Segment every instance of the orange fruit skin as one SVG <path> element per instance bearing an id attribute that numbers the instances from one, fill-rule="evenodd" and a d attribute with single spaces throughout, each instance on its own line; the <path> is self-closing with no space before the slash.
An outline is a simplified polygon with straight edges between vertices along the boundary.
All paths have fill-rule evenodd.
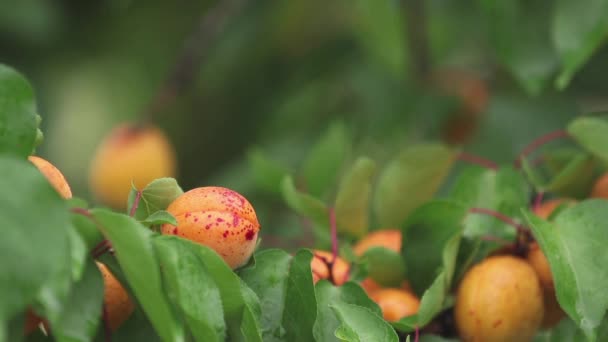
<path id="1" fill-rule="evenodd" d="M 465 275 L 458 288 L 454 312 L 456 325 L 462 341 L 490 341 L 494 342 L 521 341 L 531 341 L 539 328 L 544 314 L 543 295 L 540 283 L 534 269 L 524 260 L 511 256 L 491 256 L 470 269 Z"/>
<path id="2" fill-rule="evenodd" d="M 240 194 L 227 188 L 210 186 L 192 189 L 178 197 L 167 209 L 177 220 L 178 225 L 164 224 L 161 228 L 161 233 L 176 235 L 209 247 L 216 251 L 226 262 L 233 269 L 243 265 L 247 262 L 253 253 L 256 246 L 260 225 L 252 205 Z"/>
<path id="3" fill-rule="evenodd" d="M 371 278 L 367 277 L 360 283 L 361 287 L 365 290 L 368 295 L 370 295 L 375 292 L 384 288 L 381 284 L 379 284 Z M 403 280 L 400 287 L 398 288 L 412 293 L 413 293 L 413 291 L 410 284 L 407 280 Z"/>
<path id="4" fill-rule="evenodd" d="M 542 324 L 540 325 L 544 328 L 550 328 L 556 325 L 566 314 L 561 308 L 557 300 L 550 266 L 546 257 L 537 243 L 532 243 L 529 247 L 527 258 L 529 263 L 535 271 L 539 278 L 543 291 L 544 296 L 545 312 Z"/>
<path id="5" fill-rule="evenodd" d="M 553 199 L 544 202 L 539 206 L 534 209 L 534 213 L 538 216 L 546 220 L 551 216 L 551 215 L 560 205 L 565 204 L 572 205 L 577 202 L 574 200 L 562 198 L 557 198 Z"/>
<path id="6" fill-rule="evenodd" d="M 397 321 L 403 318 L 417 313 L 420 305 L 420 300 L 410 292 L 401 289 L 387 288 L 378 290 L 371 294 L 370 298 L 376 302 L 380 307 L 382 311 L 384 319 L 391 322 Z"/>
<path id="7" fill-rule="evenodd" d="M 386 229 L 384 230 L 378 230 L 370 233 L 357 242 L 353 247 L 353 251 L 357 256 L 361 256 L 368 250 L 373 247 L 383 247 L 398 253 L 401 251 L 401 247 L 402 239 L 401 231 L 396 229 Z"/>
<path id="8" fill-rule="evenodd" d="M 597 198 L 601 198 L 608 199 L 608 173 L 605 173 L 599 177 L 596 181 L 592 189 L 591 196 L 589 197 Z"/>
<path id="9" fill-rule="evenodd" d="M 56 167 L 46 160 L 42 158 L 35 156 L 29 156 L 28 160 L 36 166 L 42 174 L 46 177 L 49 182 L 55 189 L 59 193 L 62 198 L 67 199 L 71 198 L 72 194 L 71 189 L 64 176 Z"/>
<path id="10" fill-rule="evenodd" d="M 152 126 L 138 127 L 128 124 L 122 124 L 113 129 L 104 139 L 98 147 L 90 166 L 89 175 L 90 188 L 97 199 L 107 205 L 117 209 L 122 209 L 126 207 L 129 193 L 133 184 L 138 188 L 142 188 L 155 179 L 165 177 L 175 177 L 176 171 L 176 162 L 175 153 L 167 137 L 159 128 Z"/>
<path id="11" fill-rule="evenodd" d="M 313 283 L 317 283 L 320 279 L 327 279 L 331 281 L 330 276 L 329 268 L 327 263 L 333 261 L 333 256 L 331 252 L 317 250 L 313 250 L 313 258 L 311 262 L 311 267 L 313 279 Z M 350 269 L 350 265 L 343 259 L 337 256 L 332 267 L 332 271 L 333 281 L 335 285 L 339 286 L 348 281 Z"/>
<path id="12" fill-rule="evenodd" d="M 112 331 L 114 331 L 120 327 L 130 316 L 134 310 L 134 305 L 125 289 L 104 264 L 96 262 L 104 281 L 104 309 L 107 315 L 108 323 Z"/>

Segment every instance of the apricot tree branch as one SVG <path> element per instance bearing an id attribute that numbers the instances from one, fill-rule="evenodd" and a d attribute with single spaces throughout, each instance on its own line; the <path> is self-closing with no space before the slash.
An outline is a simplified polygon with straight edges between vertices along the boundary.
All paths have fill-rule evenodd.
<path id="1" fill-rule="evenodd" d="M 490 160 L 471 154 L 465 152 L 461 152 L 458 156 L 457 159 L 468 163 L 477 165 L 485 168 L 494 170 L 498 170 L 498 165 L 494 162 Z"/>
<path id="2" fill-rule="evenodd" d="M 205 54 L 216 38 L 223 30 L 229 18 L 239 10 L 245 2 L 245 0 L 218 0 L 218 4 L 204 14 L 197 28 L 187 39 L 181 52 L 165 80 L 161 85 L 149 103 L 140 114 L 140 119 L 141 123 L 153 121 L 156 116 L 160 112 L 173 102 L 179 94 L 193 82 L 196 68 L 204 58 Z"/>
<path id="3" fill-rule="evenodd" d="M 566 138 L 570 137 L 567 131 L 563 130 L 557 130 L 544 135 L 536 139 L 526 146 L 522 151 L 514 163 L 516 168 L 521 168 L 522 160 L 541 146 L 547 143 L 557 139 Z"/>
<path id="4" fill-rule="evenodd" d="M 527 228 L 510 217 L 501 213 L 490 209 L 484 208 L 475 207 L 468 209 L 470 213 L 487 215 L 495 218 L 515 228 L 519 233 L 528 231 L 528 228 Z"/>

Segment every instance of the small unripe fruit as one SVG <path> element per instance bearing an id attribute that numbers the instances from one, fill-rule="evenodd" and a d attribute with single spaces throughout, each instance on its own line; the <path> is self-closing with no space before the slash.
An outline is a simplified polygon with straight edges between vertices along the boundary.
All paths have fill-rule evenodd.
<path id="1" fill-rule="evenodd" d="M 39 170 L 47 179 L 49 182 L 64 199 L 67 199 L 72 197 L 71 189 L 64 176 L 56 167 L 46 160 L 42 158 L 35 156 L 29 156 L 28 158 L 30 162 L 34 164 Z"/>
<path id="2" fill-rule="evenodd" d="M 388 288 L 376 291 L 370 295 L 370 298 L 376 302 L 380 307 L 382 311 L 384 319 L 391 322 L 397 321 L 402 318 L 416 314 L 420 305 L 420 301 L 413 293 L 400 289 Z"/>
<path id="3" fill-rule="evenodd" d="M 255 211 L 249 202 L 240 194 L 232 190 L 221 187 L 201 187 L 189 191 L 181 195 L 171 203 L 167 209 L 177 220 L 178 225 L 164 224 L 161 229 L 161 233 L 176 235 L 196 242 L 209 247 L 216 251 L 226 262 L 233 269 L 245 264 L 254 252 L 260 227 Z"/>
<path id="4" fill-rule="evenodd" d="M 140 127 L 127 124 L 123 124 L 112 130 L 99 146 L 91 163 L 89 179 L 92 192 L 98 200 L 114 208 L 121 209 L 126 208 L 128 196 L 133 184 L 138 188 L 142 188 L 155 179 L 165 177 L 175 177 L 176 167 L 175 153 L 167 138 L 161 130 L 153 126 L 144 126 Z"/>
<path id="5" fill-rule="evenodd" d="M 536 333 L 542 321 L 544 312 L 542 289 L 535 271 L 527 262 L 519 258 L 504 255 L 490 257 L 470 269 L 465 275 L 459 286 L 454 310 L 456 325 L 463 341 L 490 341 L 494 342 L 531 341 Z"/>
<path id="6" fill-rule="evenodd" d="M 320 279 L 327 279 L 331 281 L 336 285 L 339 286 L 345 283 L 349 279 L 350 266 L 346 261 L 338 256 L 334 259 L 332 253 L 326 251 L 314 250 L 313 252 L 314 256 L 311 262 L 311 269 L 314 283 L 316 284 Z M 330 269 L 328 266 L 328 264 L 333 261 L 330 275 Z M 332 279 L 329 279 L 331 275 Z"/>
<path id="7" fill-rule="evenodd" d="M 401 246 L 402 238 L 401 231 L 396 229 L 387 229 L 385 230 L 378 230 L 370 233 L 357 242 L 353 247 L 353 251 L 357 256 L 361 256 L 368 250 L 373 247 L 383 247 L 398 253 L 401 251 Z"/>
<path id="8" fill-rule="evenodd" d="M 592 189 L 591 196 L 589 197 L 597 198 L 601 198 L 608 199 L 608 173 L 605 173 L 597 179 Z"/>
<path id="9" fill-rule="evenodd" d="M 134 310 L 134 305 L 125 289 L 103 263 L 96 262 L 97 265 L 102 274 L 104 282 L 104 308 L 108 322 L 107 323 L 113 332 L 120 327 L 130 316 Z"/>

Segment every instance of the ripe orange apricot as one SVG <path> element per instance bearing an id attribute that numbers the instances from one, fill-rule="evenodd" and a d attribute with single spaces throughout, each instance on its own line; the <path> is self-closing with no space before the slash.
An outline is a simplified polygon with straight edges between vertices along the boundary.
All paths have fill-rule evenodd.
<path id="1" fill-rule="evenodd" d="M 520 341 L 531 341 L 535 335 L 542 321 L 544 312 L 543 295 L 539 280 L 533 268 L 525 260 L 512 256 L 503 255 L 489 257 L 480 263 L 472 267 L 464 276 L 458 288 L 454 312 L 457 329 L 463 341 L 491 341 L 495 342 Z"/>
<path id="2" fill-rule="evenodd" d="M 90 167 L 89 181 L 91 190 L 97 199 L 106 204 L 117 209 L 122 209 L 126 207 L 129 193 L 133 184 L 140 189 L 155 179 L 165 177 L 174 177 L 176 172 L 176 162 L 175 153 L 168 139 L 160 129 L 151 125 L 141 127 L 130 124 L 122 124 L 112 130 L 104 139 L 98 147 Z"/>
<path id="3" fill-rule="evenodd" d="M 591 195 L 590 197 L 597 198 L 601 198 L 608 199 L 608 173 L 604 173 L 603 175 L 598 178 L 593 186 L 592 190 Z"/>
<path id="4" fill-rule="evenodd" d="M 29 156 L 28 158 L 30 162 L 34 164 L 39 170 L 48 180 L 49 182 L 63 198 L 67 199 L 72 197 L 71 189 L 64 176 L 56 167 L 46 160 L 42 158 L 35 156 Z"/>
<path id="5" fill-rule="evenodd" d="M 561 319 L 565 317 L 565 313 L 561 308 L 557 300 L 552 275 L 548 261 L 546 257 L 536 242 L 530 244 L 527 257 L 529 263 L 535 271 L 539 278 L 543 291 L 543 295 L 545 308 L 545 312 L 541 326 L 544 328 L 549 328 L 555 326 Z"/>
<path id="6" fill-rule="evenodd" d="M 96 263 L 102 274 L 104 282 L 104 309 L 107 315 L 108 323 L 112 331 L 115 331 L 119 327 L 127 320 L 134 310 L 134 305 L 125 289 L 104 264 L 97 262 Z"/>
<path id="7" fill-rule="evenodd" d="M 386 229 L 384 230 L 378 230 L 370 233 L 357 242 L 353 247 L 353 251 L 357 256 L 361 256 L 369 249 L 373 247 L 383 247 L 398 253 L 401 251 L 401 247 L 402 239 L 401 231 L 396 229 Z"/>
<path id="8" fill-rule="evenodd" d="M 387 288 L 376 291 L 370 295 L 370 298 L 376 302 L 380 307 L 382 311 L 384 319 L 391 322 L 397 321 L 402 318 L 416 314 L 420 305 L 420 301 L 413 293 L 401 289 Z"/>
<path id="9" fill-rule="evenodd" d="M 550 217 L 553 212 L 561 205 L 564 204 L 571 205 L 576 203 L 576 201 L 571 199 L 561 198 L 558 198 L 545 201 L 541 205 L 534 209 L 534 213 L 538 216 L 546 220 Z"/>
<path id="10" fill-rule="evenodd" d="M 333 260 L 333 256 L 331 252 L 317 250 L 312 251 L 314 255 L 311 262 L 311 266 L 313 281 L 315 284 L 322 279 L 328 279 L 338 286 L 343 284 L 349 279 L 350 265 L 346 261 L 338 256 Z M 333 261 L 332 272 L 331 273 L 333 279 L 330 279 L 330 270 L 327 264 Z"/>
<path id="11" fill-rule="evenodd" d="M 368 277 L 361 281 L 360 286 L 365 290 L 368 295 L 370 295 L 375 292 L 384 288 L 381 284 L 379 284 L 371 278 L 369 277 Z M 400 287 L 398 288 L 413 293 L 413 291 L 410 284 L 407 280 L 403 280 Z"/>
<path id="12" fill-rule="evenodd" d="M 161 228 L 161 233 L 176 235 L 196 242 L 209 247 L 216 251 L 226 262 L 233 269 L 245 264 L 254 252 L 260 227 L 255 211 L 249 202 L 240 194 L 232 190 L 221 187 L 210 186 L 196 188 L 181 195 L 171 203 L 167 209 L 177 220 L 178 225 L 164 224 Z"/>

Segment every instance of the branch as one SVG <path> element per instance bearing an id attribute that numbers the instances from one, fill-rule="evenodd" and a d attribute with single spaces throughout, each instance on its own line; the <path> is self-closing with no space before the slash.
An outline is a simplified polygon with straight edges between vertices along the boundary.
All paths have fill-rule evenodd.
<path id="1" fill-rule="evenodd" d="M 541 146 L 554 140 L 562 138 L 566 138 L 570 137 L 567 131 L 563 130 L 557 130 L 544 135 L 536 139 L 526 146 L 522 151 L 514 163 L 516 168 L 521 168 L 522 160 Z"/>
<path id="2" fill-rule="evenodd" d="M 157 114 L 174 101 L 179 94 L 193 82 L 196 68 L 204 58 L 206 53 L 216 38 L 224 29 L 229 17 L 238 11 L 244 4 L 246 0 L 219 0 L 216 6 L 206 12 L 202 18 L 198 27 L 185 42 L 184 47 L 181 53 L 174 64 L 167 77 L 149 103 L 140 114 L 140 124 L 153 121 Z"/>
<path id="3" fill-rule="evenodd" d="M 416 79 L 422 83 L 427 81 L 430 69 L 430 56 L 428 43 L 427 22 L 425 0 L 402 0 L 402 8 L 405 14 L 407 29 L 407 41 L 411 58 L 411 71 Z"/>

